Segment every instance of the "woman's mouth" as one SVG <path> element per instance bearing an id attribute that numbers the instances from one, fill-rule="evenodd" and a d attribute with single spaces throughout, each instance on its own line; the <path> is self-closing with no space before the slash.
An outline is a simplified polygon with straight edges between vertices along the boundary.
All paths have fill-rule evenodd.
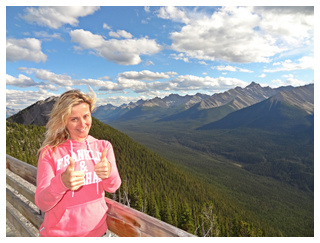
<path id="1" fill-rule="evenodd" d="M 82 133 L 86 131 L 87 130 L 86 126 L 85 128 L 79 129 L 77 129 L 78 132 Z"/>

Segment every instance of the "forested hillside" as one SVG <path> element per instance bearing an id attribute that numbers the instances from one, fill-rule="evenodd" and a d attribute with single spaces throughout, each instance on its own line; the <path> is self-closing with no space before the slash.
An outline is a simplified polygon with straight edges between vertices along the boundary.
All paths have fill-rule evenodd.
<path id="1" fill-rule="evenodd" d="M 114 194 L 108 196 L 118 201 L 185 230 L 200 236 L 278 236 L 283 234 L 274 229 L 272 225 L 267 225 L 257 220 L 250 222 L 245 218 L 246 213 L 237 211 L 235 203 L 229 201 L 216 191 L 213 187 L 202 182 L 191 174 L 183 171 L 165 159 L 137 143 L 122 133 L 99 121 L 94 119 L 92 128 L 90 134 L 99 139 L 107 139 L 113 144 L 120 174 L 123 181 L 121 188 Z M 7 122 L 6 153 L 36 166 L 37 162 L 36 153 L 42 141 L 45 127 L 33 125 L 25 125 Z"/>

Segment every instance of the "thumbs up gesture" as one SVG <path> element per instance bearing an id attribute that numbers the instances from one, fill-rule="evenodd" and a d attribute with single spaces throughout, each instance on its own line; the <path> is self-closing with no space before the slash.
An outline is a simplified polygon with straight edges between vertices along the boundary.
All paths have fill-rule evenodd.
<path id="1" fill-rule="evenodd" d="M 62 181 L 66 187 L 73 191 L 74 191 L 80 188 L 84 183 L 84 172 L 82 171 L 76 171 L 74 170 L 75 164 L 75 162 L 73 158 L 70 158 L 70 163 L 68 167 L 67 167 L 65 171 L 61 176 Z"/>
<path id="2" fill-rule="evenodd" d="M 103 179 L 107 179 L 108 178 L 110 174 L 111 168 L 110 162 L 106 159 L 107 149 L 105 148 L 102 153 L 100 162 L 96 164 L 94 170 L 99 178 Z"/>

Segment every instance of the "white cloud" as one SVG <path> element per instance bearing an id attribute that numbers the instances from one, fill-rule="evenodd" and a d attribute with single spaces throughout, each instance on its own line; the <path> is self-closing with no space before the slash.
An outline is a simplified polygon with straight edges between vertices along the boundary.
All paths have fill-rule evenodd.
<path id="1" fill-rule="evenodd" d="M 157 53 L 161 50 L 161 45 L 157 44 L 155 40 L 151 40 L 147 38 L 133 39 L 115 40 L 117 39 L 106 40 L 105 41 L 103 37 L 81 29 L 80 29 L 70 31 L 71 41 L 79 44 L 80 45 L 76 48 L 80 50 L 89 49 L 93 50 L 96 54 L 101 56 L 108 60 L 119 64 L 126 65 L 137 65 L 142 61 L 139 55 L 151 55 Z"/>
<path id="2" fill-rule="evenodd" d="M 176 60 L 182 60 L 187 63 L 188 63 L 190 62 L 188 57 L 183 53 L 179 53 L 179 54 L 174 53 L 169 56 Z"/>
<path id="3" fill-rule="evenodd" d="M 108 24 L 104 23 L 103 24 L 103 29 L 106 29 L 111 30 L 112 29 Z"/>
<path id="4" fill-rule="evenodd" d="M 127 79 L 143 80 L 148 81 L 153 81 L 157 79 L 167 79 L 173 76 L 178 74 L 175 72 L 165 72 L 167 73 L 152 72 L 148 70 L 144 70 L 139 72 L 135 71 L 130 71 L 119 74 L 119 77 Z"/>
<path id="5" fill-rule="evenodd" d="M 220 71 L 225 71 L 238 72 L 236 71 L 240 72 L 253 73 L 253 71 L 251 70 L 240 68 L 235 66 L 231 66 L 229 65 L 225 66 L 219 65 L 221 66 L 215 66 L 211 68 L 216 69 Z"/>
<path id="6" fill-rule="evenodd" d="M 34 74 L 36 78 L 45 82 L 47 83 L 35 83 L 34 86 L 36 86 L 40 88 L 42 87 L 46 87 L 51 90 L 56 90 L 58 86 L 59 87 L 63 87 L 67 89 L 70 87 L 78 85 L 88 85 L 94 87 L 100 87 L 109 90 L 117 90 L 119 89 L 117 84 L 113 82 L 107 80 L 97 79 L 73 79 L 71 76 L 63 74 L 56 74 L 50 71 L 44 69 L 28 68 L 22 67 L 17 70 L 19 70 L 25 72 L 28 74 Z M 24 80 L 21 78 L 23 78 L 27 80 L 26 76 L 22 75 L 20 80 Z M 14 82 L 12 81 L 10 80 L 10 82 Z"/>
<path id="7" fill-rule="evenodd" d="M 64 39 L 62 38 L 60 33 L 58 33 L 50 34 L 45 31 L 40 31 L 38 32 L 34 32 L 35 36 L 39 38 L 44 38 L 45 40 L 58 39 L 62 41 L 64 41 Z"/>
<path id="8" fill-rule="evenodd" d="M 307 84 L 311 82 L 308 82 L 304 81 L 294 78 L 294 75 L 290 74 L 288 75 L 284 75 L 281 77 L 285 78 L 285 80 L 277 79 L 270 81 L 274 84 L 270 86 L 273 87 L 287 86 L 289 85 L 294 86 L 302 86 Z"/>
<path id="9" fill-rule="evenodd" d="M 227 78 L 223 77 L 213 78 L 208 76 L 204 77 L 200 77 L 192 75 L 181 75 L 176 78 L 170 81 L 172 87 L 173 86 L 174 86 L 173 90 L 224 90 L 230 88 L 232 88 L 238 86 L 243 87 L 247 85 L 248 83 L 238 79 L 234 78 Z M 170 89 L 172 88 L 171 86 Z"/>
<path id="10" fill-rule="evenodd" d="M 10 108 L 17 109 L 22 109 L 27 107 L 40 100 L 43 100 L 51 96 L 56 96 L 56 94 L 46 91 L 48 90 L 43 89 L 39 89 L 39 91 L 17 90 L 8 90 L 7 88 L 6 93 L 6 106 Z"/>
<path id="11" fill-rule="evenodd" d="M 305 56 L 301 58 L 295 63 L 291 60 L 286 60 L 282 62 L 277 62 L 272 65 L 277 66 L 279 67 L 272 69 L 265 69 L 264 72 L 268 72 L 270 73 L 282 71 L 290 71 L 308 69 L 314 69 L 314 58 L 309 56 Z"/>
<path id="12" fill-rule="evenodd" d="M 312 46 L 313 40 L 313 8 L 289 7 L 260 8 L 227 6 L 222 8 L 210 15 L 203 13 L 201 17 L 192 10 L 172 7 L 160 8 L 158 12 L 158 17 L 172 20 L 173 21 L 185 23 L 180 31 L 173 32 L 169 35 L 172 40 L 171 48 L 180 53 L 184 53 L 186 57 L 207 61 L 213 61 L 218 59 L 230 62 L 241 63 L 263 62 L 268 63 L 274 55 L 292 49 L 292 43 L 295 46 L 307 45 Z"/>
<path id="13" fill-rule="evenodd" d="M 33 38 L 17 39 L 10 38 L 6 40 L 6 57 L 7 61 L 10 61 L 14 62 L 22 60 L 27 61 L 41 62 L 41 61 L 45 62 L 47 60 L 47 56 L 41 51 L 41 41 L 37 39 Z"/>
<path id="14" fill-rule="evenodd" d="M 150 10 L 150 6 L 144 6 L 145 13 L 146 12 L 148 12 L 149 14 Z"/>
<path id="15" fill-rule="evenodd" d="M 35 102 L 42 97 L 47 98 L 49 93 L 48 90 L 57 91 L 60 87 L 67 90 L 79 85 L 88 85 L 96 88 L 100 91 L 120 91 L 121 93 L 132 92 L 147 96 L 154 94 L 158 96 L 176 91 L 179 92 L 186 92 L 193 91 L 195 92 L 224 90 L 238 86 L 244 87 L 249 84 L 239 79 L 222 77 L 215 78 L 207 76 L 205 77 L 200 77 L 192 75 L 179 75 L 178 77 L 176 72 L 153 72 L 148 70 L 144 70 L 139 72 L 133 71 L 124 72 L 119 74 L 115 82 L 101 79 L 74 79 L 70 76 L 66 74 L 56 74 L 50 71 L 42 69 L 20 67 L 19 70 L 28 74 L 33 75 L 43 82 L 35 82 L 31 78 L 21 74 L 17 78 L 7 75 L 7 84 L 22 87 L 36 87 L 40 91 L 21 91 L 7 90 L 7 106 L 13 108 L 23 108 L 27 105 Z M 126 99 L 130 100 L 133 98 L 127 97 Z M 126 103 L 123 98 L 121 102 Z M 25 102 L 16 101 L 19 99 Z M 165 79 L 161 81 L 158 80 Z"/>
<path id="16" fill-rule="evenodd" d="M 19 68 L 20 71 L 23 71 L 29 74 L 34 73 L 36 78 L 45 81 L 47 81 L 53 84 L 64 87 L 65 86 L 72 86 L 74 83 L 72 79 L 69 75 L 57 74 L 54 73 L 44 69 L 28 68 Z"/>
<path id="17" fill-rule="evenodd" d="M 263 73 L 257 77 L 261 78 L 265 78 L 266 76 L 266 74 Z"/>
<path id="18" fill-rule="evenodd" d="M 309 41 L 313 41 L 314 7 L 292 7 L 288 6 L 280 7 L 268 7 L 255 7 L 254 11 L 262 16 L 262 19 L 259 26 L 261 30 L 273 35 L 280 37 L 281 41 L 285 42 L 286 45 L 295 46 L 299 46 Z"/>
<path id="19" fill-rule="evenodd" d="M 155 64 L 151 61 L 146 61 L 145 65 L 147 66 L 152 65 L 153 65 Z"/>
<path id="20" fill-rule="evenodd" d="M 106 80 L 111 81 L 112 79 L 112 78 L 108 76 L 104 76 L 97 79 L 102 80 Z"/>
<path id="21" fill-rule="evenodd" d="M 111 31 L 109 32 L 109 36 L 116 38 L 120 38 L 122 37 L 127 39 L 131 39 L 133 37 L 132 34 L 124 30 L 117 30 L 117 32 Z"/>
<path id="22" fill-rule="evenodd" d="M 99 9 L 99 7 L 89 6 L 88 7 L 84 6 L 58 6 L 44 7 L 27 7 L 25 11 L 25 15 L 20 15 L 21 18 L 31 23 L 35 23 L 41 26 L 45 26 L 47 27 L 56 29 L 60 27 L 65 24 L 70 24 L 71 26 L 75 26 L 79 23 L 78 18 L 86 16 L 92 14 Z"/>
<path id="23" fill-rule="evenodd" d="M 140 72 L 132 71 L 125 72 L 118 75 L 117 80 L 117 84 L 113 83 L 113 85 L 109 87 L 105 86 L 98 89 L 101 91 L 106 90 L 110 91 L 115 90 L 130 90 L 138 93 L 163 92 L 184 91 L 217 90 L 224 90 L 228 88 L 232 88 L 238 86 L 245 87 L 248 83 L 238 79 L 234 78 L 229 78 L 223 77 L 213 78 L 208 76 L 204 77 L 200 77 L 192 75 L 182 75 L 175 77 L 178 74 L 174 72 L 156 73 L 146 70 Z M 164 81 L 159 81 L 159 79 L 169 79 Z"/>
<path id="24" fill-rule="evenodd" d="M 22 74 L 19 74 L 18 78 L 16 78 L 10 75 L 6 74 L 6 85 L 13 85 L 13 86 L 25 88 L 26 87 L 36 86 L 37 84 L 34 80 Z"/>
<path id="25" fill-rule="evenodd" d="M 257 26 L 260 20 L 258 16 L 252 13 L 250 8 L 238 7 L 223 7 L 218 11 L 213 13 L 212 16 L 204 16 L 200 19 L 196 19 L 183 27 L 180 32 L 175 32 L 171 33 L 172 47 L 175 51 L 186 53 L 187 56 L 201 60 L 214 60 L 219 59 L 231 62 L 245 63 L 254 62 L 270 62 L 269 58 L 282 50 L 274 45 L 274 38 L 266 38 L 253 30 Z"/>
<path id="26" fill-rule="evenodd" d="M 158 14 L 156 15 L 160 18 L 166 19 L 170 19 L 174 21 L 179 22 L 186 23 L 186 24 L 190 22 L 190 20 L 187 16 L 186 12 L 184 10 L 177 7 L 171 6 L 167 6 L 165 7 L 161 7 L 157 12 Z"/>

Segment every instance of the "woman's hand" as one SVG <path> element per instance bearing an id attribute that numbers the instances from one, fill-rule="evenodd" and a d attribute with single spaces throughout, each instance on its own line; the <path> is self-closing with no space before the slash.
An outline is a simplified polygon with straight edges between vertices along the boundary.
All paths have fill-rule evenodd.
<path id="1" fill-rule="evenodd" d="M 66 187 L 73 191 L 74 191 L 80 188 L 84 183 L 84 172 L 82 171 L 74 171 L 75 163 L 74 159 L 72 158 L 70 158 L 70 163 L 66 170 L 61 176 L 62 181 Z"/>
<path id="2" fill-rule="evenodd" d="M 102 153 L 100 162 L 96 164 L 94 169 L 98 177 L 102 179 L 106 179 L 108 178 L 110 174 L 111 168 L 110 162 L 106 159 L 107 149 L 105 148 Z"/>

